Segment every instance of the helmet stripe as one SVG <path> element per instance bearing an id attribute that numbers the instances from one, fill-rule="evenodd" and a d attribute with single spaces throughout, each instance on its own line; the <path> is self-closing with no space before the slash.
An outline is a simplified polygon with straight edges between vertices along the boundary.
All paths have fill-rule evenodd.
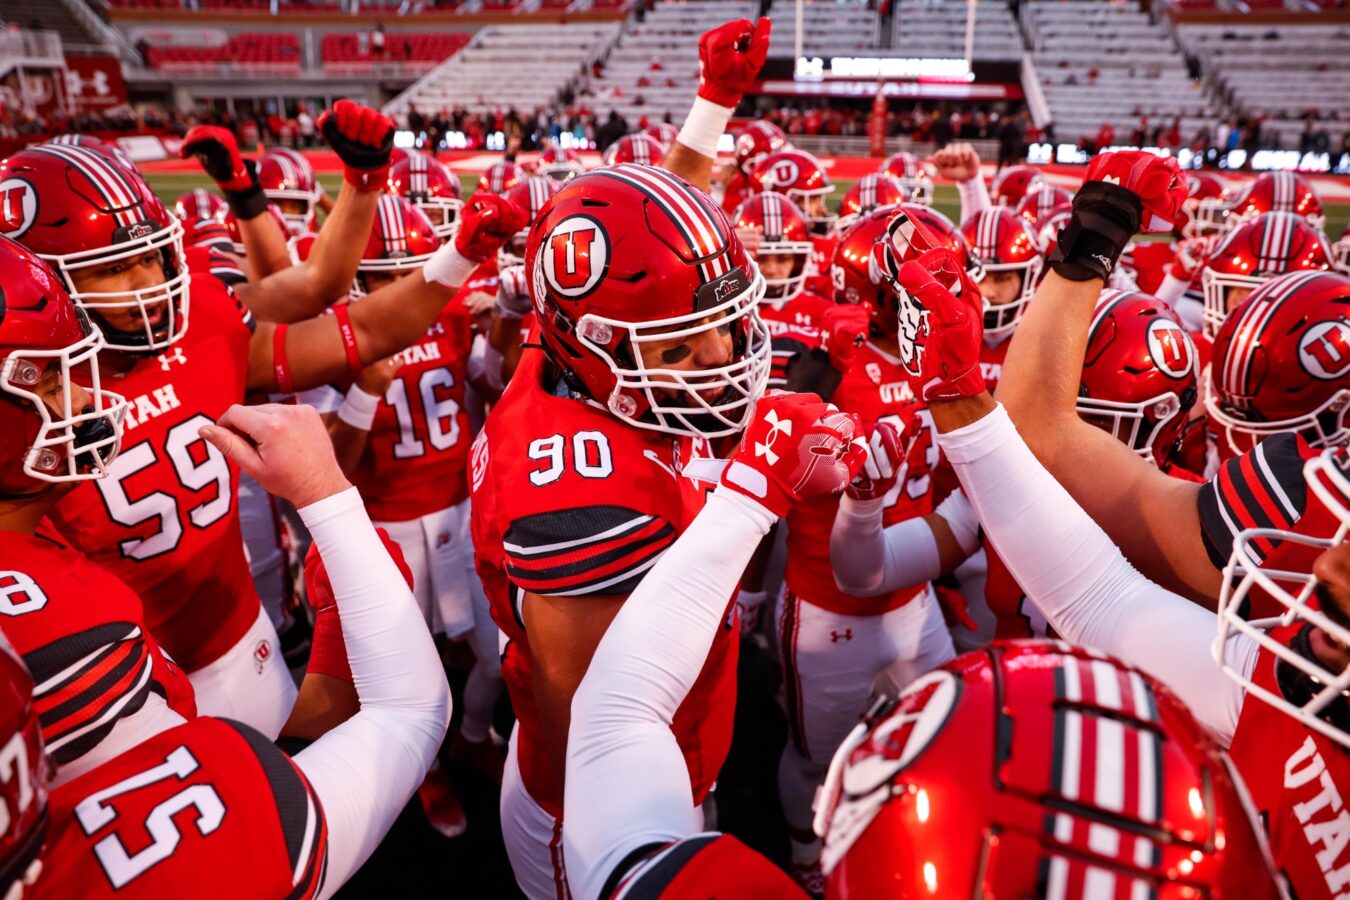
<path id="1" fill-rule="evenodd" d="M 387 254 L 407 251 L 407 243 L 400 198 L 387 194 L 380 194 L 377 207 L 384 248 Z"/>
<path id="2" fill-rule="evenodd" d="M 625 164 L 597 173 L 632 185 L 649 197 L 666 215 L 684 237 L 692 254 L 697 257 L 713 257 L 700 265 L 701 274 L 707 282 L 731 270 L 725 258 L 727 243 L 710 214 L 687 186 L 662 170 Z"/>
<path id="3" fill-rule="evenodd" d="M 126 176 L 101 156 L 79 145 L 59 145 L 55 146 L 40 146 L 32 149 L 50 154 L 62 159 L 85 175 L 107 204 L 118 212 L 113 213 L 119 226 L 129 225 L 141 220 L 139 202 L 141 192 L 127 180 Z"/>

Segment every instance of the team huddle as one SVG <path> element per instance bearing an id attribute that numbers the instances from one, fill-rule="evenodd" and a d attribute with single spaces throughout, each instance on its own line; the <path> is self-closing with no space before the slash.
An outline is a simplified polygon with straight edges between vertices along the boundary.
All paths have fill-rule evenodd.
<path id="1" fill-rule="evenodd" d="M 501 837 L 526 897 L 1341 897 L 1350 886 L 1350 567 L 1350 241 L 1329 242 L 1317 193 L 1295 173 L 1266 173 L 1230 186 L 1143 151 L 1100 154 L 1073 193 L 1026 165 L 1001 170 L 987 187 L 971 147 L 952 144 L 925 161 L 901 152 L 849 188 L 836 211 L 827 167 L 760 120 L 736 133 L 734 158 L 718 170 L 716 144 L 766 58 L 769 23 L 737 20 L 701 37 L 699 94 L 685 123 L 624 137 L 592 171 L 566 149 L 490 167 L 467 198 L 454 171 L 426 154 L 394 150 L 391 119 L 343 99 L 318 124 L 345 171 L 330 199 L 305 156 L 279 149 L 245 159 L 229 131 L 199 125 L 183 143 L 217 185 L 164 204 L 119 149 L 73 134 L 0 161 L 0 828 L 5 896 L 330 896 L 364 864 L 414 795 L 445 835 L 465 828 L 438 756 L 444 744 L 501 782 Z M 708 820 L 734 725 L 742 643 L 766 646 L 780 669 L 788 739 L 775 765 L 792 858 L 786 872 Z M 470 663 L 454 730 L 444 653 L 456 645 Z M 960 225 L 933 208 L 936 182 L 959 189 Z M 508 738 L 492 728 L 503 690 L 515 719 Z"/>

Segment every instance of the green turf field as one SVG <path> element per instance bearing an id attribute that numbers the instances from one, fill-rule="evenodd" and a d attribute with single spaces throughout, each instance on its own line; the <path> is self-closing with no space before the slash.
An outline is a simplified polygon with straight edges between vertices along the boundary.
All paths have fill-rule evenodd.
<path id="1" fill-rule="evenodd" d="M 165 202 L 171 202 L 180 194 L 199 187 L 213 188 L 213 184 L 206 175 L 175 174 L 152 174 L 147 178 L 152 187 Z M 1327 217 L 1326 232 L 1333 241 L 1341 235 L 1350 219 L 1350 204 L 1326 204 L 1325 209 Z M 948 185 L 938 185 L 935 190 L 935 207 L 954 220 L 959 216 L 959 198 L 955 188 Z M 322 175 L 320 180 L 326 190 L 335 195 L 341 183 L 340 175 Z M 841 197 L 854 182 L 842 181 L 836 183 L 835 193 L 831 196 L 831 206 L 836 208 Z M 471 193 L 478 180 L 476 175 L 467 174 L 462 176 L 463 189 L 466 196 Z"/>

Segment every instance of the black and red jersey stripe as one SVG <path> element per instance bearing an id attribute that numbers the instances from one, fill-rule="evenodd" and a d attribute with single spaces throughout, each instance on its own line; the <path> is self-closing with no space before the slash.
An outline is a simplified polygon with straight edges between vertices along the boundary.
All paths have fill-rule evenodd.
<path id="1" fill-rule="evenodd" d="M 1222 570 L 1230 557 L 1235 539 L 1242 530 L 1257 528 L 1293 530 L 1307 508 L 1307 487 L 1303 474 L 1304 463 L 1315 453 L 1299 435 L 1286 433 L 1268 438 L 1249 452 L 1225 461 L 1214 478 L 1202 487 L 1197 501 L 1205 546 L 1214 566 Z M 1278 542 L 1263 540 L 1252 545 L 1264 561 L 1274 550 Z"/>
<path id="2" fill-rule="evenodd" d="M 507 577 L 520 590 L 548 596 L 577 596 L 630 593 L 677 536 L 674 527 L 663 518 L 620 506 L 593 506 L 528 515 L 512 522 L 503 541 Z"/>

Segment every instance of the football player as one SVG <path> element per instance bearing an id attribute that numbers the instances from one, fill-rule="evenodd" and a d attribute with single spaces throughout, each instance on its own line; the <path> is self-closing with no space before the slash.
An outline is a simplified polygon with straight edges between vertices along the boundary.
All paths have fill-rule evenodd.
<path id="1" fill-rule="evenodd" d="M 199 707 L 204 713 L 230 713 L 275 736 L 294 698 L 294 685 L 282 663 L 274 627 L 259 603 L 244 556 L 235 496 L 239 470 L 202 441 L 197 432 L 250 390 L 288 391 L 352 377 L 367 359 L 386 357 L 421 336 L 466 273 L 464 256 L 451 245 L 421 273 L 344 311 L 288 325 L 254 319 L 254 315 L 285 321 L 318 312 L 350 282 L 360 250 L 347 244 L 353 232 L 365 235 L 384 176 L 380 149 L 355 138 L 392 134 L 392 125 L 372 111 L 345 102 L 325 122 L 325 133 L 349 161 L 342 194 L 308 267 L 288 269 L 233 296 L 217 279 L 192 270 L 181 246 L 181 227 L 133 173 L 79 147 L 37 147 L 8 158 L 3 174 L 23 175 L 32 191 L 31 214 L 9 231 L 54 266 L 76 303 L 86 309 L 109 345 L 103 377 L 128 398 L 127 443 L 106 479 L 78 486 L 59 501 L 50 518 L 63 538 L 127 582 L 141 597 L 152 634 L 193 678 Z M 208 156 L 236 210 L 261 215 L 266 202 L 230 142 L 210 132 L 187 143 Z M 482 201 L 489 230 L 514 224 L 500 200 Z M 335 289 L 333 268 L 344 287 Z M 479 249 L 496 251 L 496 240 Z"/>
<path id="2" fill-rule="evenodd" d="M 1134 569 L 1103 530 L 1031 453 L 1005 409 L 985 392 L 978 366 L 978 306 L 962 284 L 957 295 L 929 272 L 956 268 L 950 260 L 930 259 L 900 269 L 898 285 L 928 327 L 914 332 L 915 378 L 930 404 L 943 447 L 991 540 L 1051 625 L 1068 640 L 1116 654 L 1169 683 L 1232 755 L 1270 834 L 1275 861 L 1298 897 L 1333 897 L 1342 892 L 1350 861 L 1345 845 L 1326 839 L 1337 818 L 1335 799 L 1350 782 L 1350 719 L 1343 690 L 1350 677 L 1346 622 L 1350 606 L 1350 462 L 1344 451 L 1326 451 L 1304 466 L 1304 481 L 1332 516 L 1336 528 L 1329 540 L 1312 540 L 1290 531 L 1251 530 L 1239 534 L 1225 571 L 1218 616 L 1151 581 Z M 1110 202 L 1110 218 L 1094 219 L 1092 205 L 1076 201 L 1077 234 L 1046 280 L 1052 299 L 1066 301 L 1099 287 L 1112 252 L 1149 216 L 1166 220 L 1184 196 L 1174 168 L 1127 153 L 1095 161 L 1079 198 Z M 1258 555 L 1271 539 L 1300 544 L 1317 557 L 1307 570 L 1262 570 Z M 1241 616 L 1248 597 L 1258 586 L 1281 608 L 1282 617 L 1249 622 Z"/>

